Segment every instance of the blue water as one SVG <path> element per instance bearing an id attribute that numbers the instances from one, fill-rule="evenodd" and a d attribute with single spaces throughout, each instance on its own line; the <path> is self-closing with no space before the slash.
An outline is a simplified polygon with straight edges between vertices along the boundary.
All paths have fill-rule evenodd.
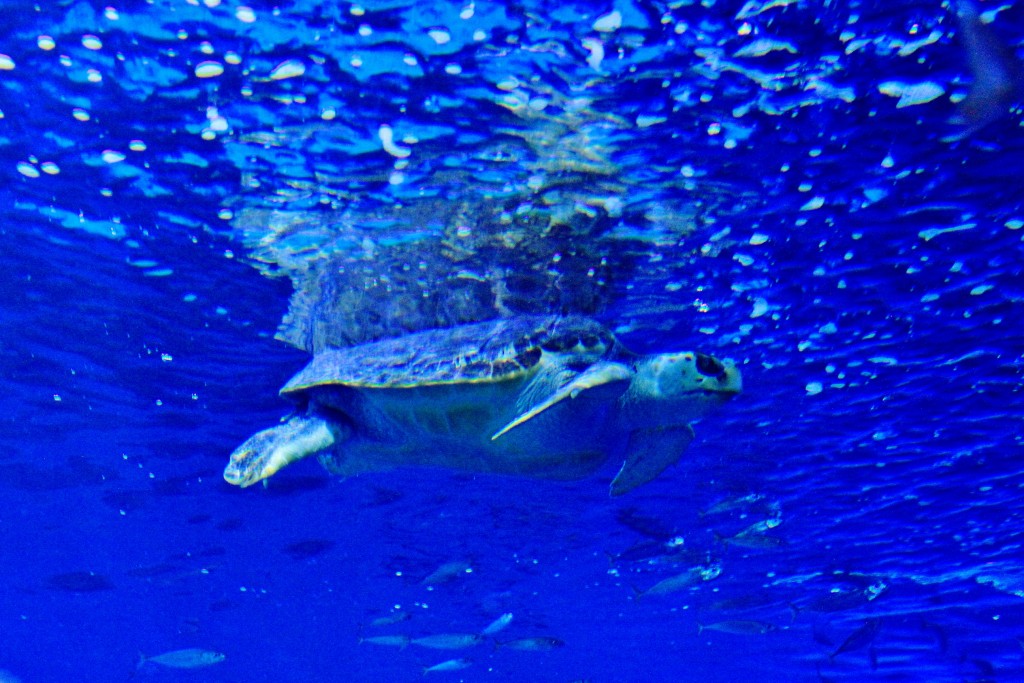
<path id="1" fill-rule="evenodd" d="M 1024 681 L 1024 471 L 1022 381 L 1024 362 L 1024 135 L 1019 97 L 974 132 L 950 122 L 976 74 L 951 8 L 938 2 L 794 2 L 419 3 L 403 0 L 349 4 L 161 0 L 122 3 L 9 0 L 0 9 L 0 563 L 0 681 L 417 681 L 424 667 L 464 657 L 469 668 L 427 676 L 452 681 Z M 220 478 L 231 449 L 289 412 L 276 390 L 310 357 L 283 320 L 292 296 L 341 262 L 391 276 L 397 292 L 360 305 L 383 312 L 383 328 L 410 320 L 395 311 L 413 302 L 450 302 L 465 284 L 529 270 L 549 289 L 554 276 L 575 271 L 588 297 L 523 297 L 530 304 L 592 313 L 639 353 L 693 348 L 738 362 L 744 374 L 745 393 L 696 426 L 698 437 L 678 466 L 621 499 L 606 494 L 616 463 L 580 482 L 550 482 L 444 471 L 396 471 L 331 481 L 313 460 L 296 463 L 262 486 L 238 491 Z M 511 625 L 471 649 L 441 650 L 360 642 L 368 636 L 478 633 L 504 612 Z M 989 32 L 1012 60 L 1024 46 L 1024 10 L 1011 3 L 982 3 Z M 184 671 L 137 659 L 186 647 L 223 652 L 224 662 Z M 642 592 L 695 567 L 707 578 L 663 595 Z M 562 647 L 530 652 L 492 644 L 532 637 L 557 637 Z M 529 248 L 554 218 L 573 230 L 568 242 L 547 236 Z M 449 581 L 423 580 L 458 562 Z"/>

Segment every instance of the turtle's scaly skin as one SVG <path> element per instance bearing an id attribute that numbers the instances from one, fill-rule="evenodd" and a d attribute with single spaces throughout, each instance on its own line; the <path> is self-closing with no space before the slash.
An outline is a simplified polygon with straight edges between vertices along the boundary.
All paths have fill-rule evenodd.
<path id="1" fill-rule="evenodd" d="M 740 376 L 734 365 L 694 352 L 636 356 L 623 349 L 605 327 L 586 318 L 520 317 L 427 332 L 319 354 L 281 390 L 300 405 L 300 413 L 283 424 L 254 435 L 234 452 L 225 471 L 225 480 L 244 487 L 266 478 L 294 460 L 315 454 L 331 472 L 344 476 L 411 465 L 570 479 L 594 473 L 609 456 L 625 457 L 625 464 L 613 483 L 612 493 L 623 493 L 650 480 L 675 461 L 693 438 L 690 423 L 741 391 Z"/>

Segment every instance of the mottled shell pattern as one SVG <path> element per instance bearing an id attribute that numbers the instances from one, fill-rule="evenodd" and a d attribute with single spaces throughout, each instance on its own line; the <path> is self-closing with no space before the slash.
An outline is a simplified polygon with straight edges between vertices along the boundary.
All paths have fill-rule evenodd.
<path id="1" fill-rule="evenodd" d="M 431 330 L 348 348 L 327 350 L 317 355 L 307 367 L 289 381 L 280 393 L 287 394 L 322 385 L 342 385 L 367 388 L 407 388 L 441 384 L 497 382 L 518 377 L 535 367 L 545 352 L 559 354 L 567 366 L 582 369 L 599 360 L 625 353 L 609 330 L 593 320 L 581 317 L 523 316 L 468 325 L 453 329 Z"/>

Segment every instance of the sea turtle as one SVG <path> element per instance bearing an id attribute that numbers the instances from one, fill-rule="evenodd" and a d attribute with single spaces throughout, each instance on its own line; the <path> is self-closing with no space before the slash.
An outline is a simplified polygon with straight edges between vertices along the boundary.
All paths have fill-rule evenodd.
<path id="1" fill-rule="evenodd" d="M 521 316 L 422 332 L 352 347 L 322 351 L 280 390 L 299 405 L 298 412 L 283 423 L 253 435 L 232 453 L 223 478 L 244 488 L 267 478 L 290 463 L 314 454 L 329 471 L 344 476 L 405 466 L 428 466 L 573 480 L 590 474 L 612 455 L 625 461 L 610 487 L 616 496 L 651 480 L 676 461 L 695 436 L 689 424 L 741 391 L 741 375 L 733 363 L 692 351 L 641 356 L 630 353 L 598 322 L 582 317 Z"/>

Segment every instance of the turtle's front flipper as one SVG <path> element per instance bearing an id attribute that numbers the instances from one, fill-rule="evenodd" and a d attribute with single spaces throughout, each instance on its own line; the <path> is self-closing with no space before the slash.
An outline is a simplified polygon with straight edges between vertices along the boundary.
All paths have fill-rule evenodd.
<path id="1" fill-rule="evenodd" d="M 614 383 L 622 384 L 621 390 L 625 391 L 626 384 L 632 379 L 634 372 L 624 364 L 612 362 L 601 362 L 595 364 L 560 387 L 555 393 L 518 416 L 493 435 L 490 439 L 495 440 L 510 430 L 532 418 L 566 398 L 576 398 L 582 391 Z"/>
<path id="2" fill-rule="evenodd" d="M 227 482 L 244 488 L 268 478 L 290 463 L 328 448 L 342 436 L 338 431 L 340 426 L 315 415 L 294 416 L 281 425 L 255 433 L 232 453 L 223 476 Z"/>
<path id="3" fill-rule="evenodd" d="M 654 479 L 670 465 L 675 464 L 694 438 L 695 434 L 691 426 L 685 425 L 681 427 L 674 427 L 639 429 L 630 434 L 625 463 L 611 484 L 610 493 L 614 496 L 621 495 Z"/>

